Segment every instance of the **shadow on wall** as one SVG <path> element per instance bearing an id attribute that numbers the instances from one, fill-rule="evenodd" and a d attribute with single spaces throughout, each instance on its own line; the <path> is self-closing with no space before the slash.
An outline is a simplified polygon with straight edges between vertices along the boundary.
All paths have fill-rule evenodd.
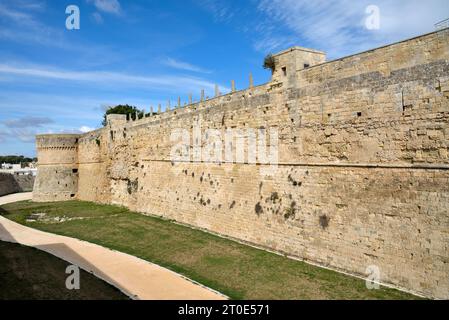
<path id="1" fill-rule="evenodd" d="M 17 243 L 16 239 L 8 232 L 0 222 L 0 241 L 3 241 L 13 243 Z M 0 207 L 0 215 L 6 215 L 7 211 L 6 211 Z"/>
<path id="2" fill-rule="evenodd" d="M 16 193 L 23 192 L 29 192 L 33 190 L 33 188 L 35 177 L 31 175 L 15 175 L 7 173 L 0 173 L 0 196 Z"/>

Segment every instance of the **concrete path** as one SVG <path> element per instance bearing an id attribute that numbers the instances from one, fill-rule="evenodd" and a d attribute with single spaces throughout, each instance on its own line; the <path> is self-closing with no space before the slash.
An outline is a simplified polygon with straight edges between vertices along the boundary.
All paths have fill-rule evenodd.
<path id="1" fill-rule="evenodd" d="M 0 205 L 3 205 L 9 203 L 17 202 L 21 201 L 30 200 L 32 199 L 32 192 L 28 192 L 30 193 L 20 193 L 8 195 L 0 197 Z"/>
<path id="2" fill-rule="evenodd" d="M 202 286 L 169 270 L 130 255 L 115 251 L 93 244 L 75 239 L 43 232 L 15 223 L 3 217 L 0 217 L 0 241 L 18 243 L 45 251 L 53 255 L 80 267 L 116 287 L 126 294 L 134 299 L 153 300 L 224 300 L 226 297 L 208 288 Z M 32 193 L 18 194 L 0 197 L 0 205 L 13 202 L 31 199 Z"/>

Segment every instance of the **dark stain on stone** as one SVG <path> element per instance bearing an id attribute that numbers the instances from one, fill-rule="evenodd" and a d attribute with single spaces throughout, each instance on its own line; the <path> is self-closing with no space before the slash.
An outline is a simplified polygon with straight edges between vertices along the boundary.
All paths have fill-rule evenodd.
<path id="1" fill-rule="evenodd" d="M 294 218 L 296 214 L 296 202 L 294 201 L 293 200 L 288 208 L 287 207 L 284 213 L 284 218 L 287 220 L 291 218 Z"/>
<path id="2" fill-rule="evenodd" d="M 128 179 L 127 182 L 127 190 L 130 195 L 133 193 L 138 191 L 138 179 L 136 179 L 133 181 L 132 181 Z"/>
<path id="3" fill-rule="evenodd" d="M 293 179 L 291 175 L 289 175 L 288 178 L 289 182 L 293 184 L 292 185 L 296 187 L 296 186 L 300 186 L 298 187 L 302 186 L 302 182 L 299 182 Z"/>
<path id="4" fill-rule="evenodd" d="M 327 228 L 329 226 L 330 218 L 326 215 L 321 215 L 319 219 L 320 226 L 324 229 L 323 230 Z"/>
<path id="5" fill-rule="evenodd" d="M 273 192 L 270 197 L 270 200 L 274 203 L 276 203 L 277 200 L 279 200 L 279 194 L 277 192 Z"/>
<path id="6" fill-rule="evenodd" d="M 263 213 L 263 209 L 259 201 L 255 206 L 255 211 L 258 216 Z"/>

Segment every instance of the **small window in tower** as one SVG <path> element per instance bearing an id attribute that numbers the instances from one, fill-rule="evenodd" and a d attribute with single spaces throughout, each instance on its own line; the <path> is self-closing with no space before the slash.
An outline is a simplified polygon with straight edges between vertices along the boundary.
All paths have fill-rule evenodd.
<path id="1" fill-rule="evenodd" d="M 72 173 L 76 174 L 77 172 L 78 174 L 78 169 L 72 169 Z"/>
<path id="2" fill-rule="evenodd" d="M 283 76 L 287 76 L 287 68 L 286 67 L 282 67 Z"/>
<path id="3" fill-rule="evenodd" d="M 310 64 L 308 63 L 304 63 L 304 69 L 311 67 L 310 66 Z"/>

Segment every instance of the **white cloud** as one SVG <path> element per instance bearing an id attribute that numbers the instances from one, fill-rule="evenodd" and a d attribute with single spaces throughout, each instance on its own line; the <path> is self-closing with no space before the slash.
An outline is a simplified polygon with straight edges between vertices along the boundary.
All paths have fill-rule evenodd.
<path id="1" fill-rule="evenodd" d="M 27 143 L 32 143 L 35 141 L 35 137 L 38 133 L 38 130 L 30 128 L 19 128 L 17 129 L 13 129 L 12 132 L 12 136 L 19 139 L 21 141 Z"/>
<path id="2" fill-rule="evenodd" d="M 259 35 L 254 47 L 260 51 L 267 50 L 280 50 L 292 45 L 301 45 L 304 41 L 310 46 L 327 51 L 331 58 L 349 54 L 397 41 L 428 32 L 433 31 L 435 23 L 449 16 L 449 0 L 376 0 L 362 0 L 358 1 L 348 0 L 333 1 L 327 0 L 261 0 L 258 6 L 258 10 L 266 15 L 267 19 L 256 28 Z M 370 5 L 377 5 L 380 10 L 380 30 L 369 30 L 365 28 L 364 22 L 367 17 L 365 10 Z"/>
<path id="3" fill-rule="evenodd" d="M 0 128 L 0 142 L 13 141 L 18 141 L 26 143 L 32 143 L 35 141 L 35 137 L 38 133 L 39 135 L 38 129 L 32 128 L 22 128 L 4 129 Z"/>
<path id="4" fill-rule="evenodd" d="M 117 14 L 117 15 L 121 13 L 122 9 L 120 4 L 118 0 L 90 0 L 86 1 L 89 3 L 93 3 L 97 9 L 101 11 L 106 13 Z"/>
<path id="5" fill-rule="evenodd" d="M 162 62 L 164 63 L 164 64 L 170 67 L 177 69 L 195 72 L 200 73 L 211 73 L 211 71 L 202 68 L 183 61 L 176 60 L 172 58 L 168 58 Z"/>
<path id="6" fill-rule="evenodd" d="M 0 128 L 0 141 L 4 142 L 6 139 L 10 141 L 17 140 L 26 143 L 32 143 L 35 139 L 35 135 L 40 132 L 45 131 L 47 126 L 53 124 L 54 122 L 53 120 L 47 117 L 25 116 L 20 118 L 10 119 L 1 122 L 4 126 L 4 128 Z"/>
<path id="7" fill-rule="evenodd" d="M 45 125 L 53 123 L 53 120 L 47 117 L 26 116 L 18 119 L 11 119 L 3 121 L 3 123 L 6 127 L 11 128 L 30 128 L 41 127 Z"/>
<path id="8" fill-rule="evenodd" d="M 22 22 L 26 22 L 32 20 L 32 18 L 29 14 L 15 10 L 9 7 L 7 7 L 2 4 L 0 4 L 0 15 L 1 17 L 5 17 L 16 21 Z"/>
<path id="9" fill-rule="evenodd" d="M 72 45 L 64 41 L 63 33 L 65 32 L 59 29 L 50 27 L 40 22 L 37 18 L 36 11 L 42 11 L 46 5 L 40 2 L 22 0 L 20 1 L 9 2 L 7 5 L 0 3 L 0 39 L 11 41 L 24 43 L 28 45 L 34 43 L 56 47 L 66 48 Z"/>
<path id="10" fill-rule="evenodd" d="M 211 13 L 216 21 L 219 22 L 227 22 L 232 19 L 235 15 L 234 11 L 231 9 L 231 5 L 229 5 L 226 1 L 222 0 L 196 0 L 195 2 L 202 8 L 207 11 Z"/>
<path id="11" fill-rule="evenodd" d="M 42 11 L 46 8 L 46 4 L 44 1 L 30 0 L 15 0 L 15 5 L 20 8 L 23 9 L 35 11 Z"/>
<path id="12" fill-rule="evenodd" d="M 93 128 L 86 126 L 82 126 L 78 129 L 81 133 L 85 133 L 95 130 L 95 128 Z"/>
<path id="13" fill-rule="evenodd" d="M 29 77 L 35 78 L 82 82 L 95 83 L 106 87 L 111 86 L 142 88 L 155 88 L 181 92 L 191 91 L 196 92 L 202 89 L 213 91 L 215 84 L 206 80 L 196 77 L 167 75 L 147 76 L 132 75 L 124 73 L 103 71 L 87 71 L 83 72 L 68 70 L 57 69 L 45 66 L 18 67 L 14 65 L 0 64 L 0 74 L 13 75 L 22 79 L 30 80 Z M 224 92 L 229 91 L 229 88 L 222 86 L 219 88 Z"/>
<path id="14" fill-rule="evenodd" d="M 98 24 L 103 24 L 104 21 L 102 15 L 100 13 L 96 12 L 95 11 L 92 15 L 93 20 Z"/>

